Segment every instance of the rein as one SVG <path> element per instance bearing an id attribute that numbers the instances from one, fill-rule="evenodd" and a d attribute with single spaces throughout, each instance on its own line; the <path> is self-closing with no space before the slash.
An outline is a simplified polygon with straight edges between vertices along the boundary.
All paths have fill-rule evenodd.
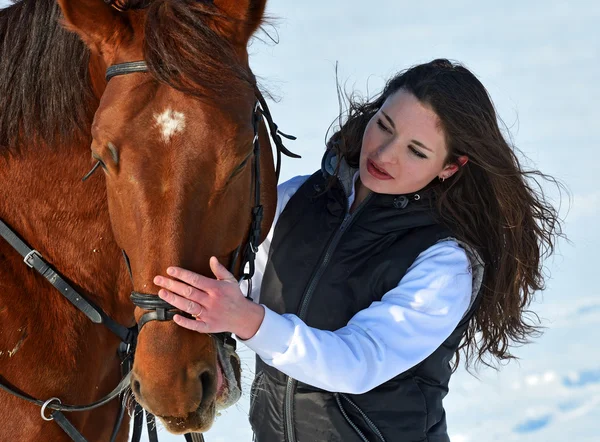
<path id="1" fill-rule="evenodd" d="M 79 293 L 54 269 L 46 262 L 38 251 L 30 247 L 0 219 L 0 234 L 24 259 L 24 263 L 45 277 L 57 290 L 94 323 L 104 325 L 122 340 L 117 351 L 121 360 L 123 378 L 109 394 L 96 402 L 86 405 L 63 405 L 59 398 L 54 397 L 44 401 L 33 397 L 12 386 L 0 375 L 0 389 L 21 399 L 41 407 L 40 414 L 45 421 L 55 421 L 74 442 L 88 442 L 66 418 L 62 412 L 90 411 L 109 403 L 127 389 L 130 383 L 131 372 L 137 337 L 143 326 L 150 321 L 171 321 L 175 314 L 188 315 L 154 295 L 132 292 L 130 297 L 134 305 L 149 311 L 141 317 L 137 327 L 127 328 L 113 320 L 100 308 L 96 306 Z M 239 281 L 247 280 L 248 284 L 247 299 L 251 296 L 251 279 L 255 271 L 255 259 L 260 239 L 263 210 L 260 199 L 260 156 L 259 125 L 262 117 L 266 120 L 271 138 L 275 142 L 277 154 L 276 175 L 278 182 L 281 165 L 281 154 L 294 158 L 301 158 L 284 147 L 281 136 L 295 141 L 295 137 L 282 133 L 275 124 L 262 94 L 255 88 L 256 102 L 252 116 L 254 132 L 254 176 L 255 204 L 252 210 L 252 220 L 240 267 L 242 274 Z M 105 73 L 107 82 L 116 76 L 149 71 L 145 61 L 136 61 L 110 66 Z M 136 402 L 134 416 L 132 442 L 139 442 L 143 425 L 143 415 L 141 406 Z M 210 335 L 219 340 L 222 346 L 235 350 L 236 342 L 229 333 L 220 333 Z M 154 416 L 146 411 L 146 419 L 150 442 L 158 441 Z M 110 442 L 115 441 L 124 417 L 125 408 L 121 400 L 117 419 L 111 435 Z M 199 433 L 184 434 L 187 442 L 204 442 L 204 437 Z M 235 269 L 242 243 L 233 253 L 230 271 Z M 89 178 L 101 163 L 97 163 L 91 171 L 83 177 L 83 181 Z M 123 252 L 126 264 L 131 276 L 131 271 L 127 255 Z M 114 0 L 104 1 L 114 7 Z"/>
<path id="2" fill-rule="evenodd" d="M 23 241 L 0 219 L 0 234 L 24 259 L 25 264 L 42 275 L 70 302 L 93 322 L 105 326 L 121 339 L 118 351 L 122 364 L 122 375 L 124 376 L 115 389 L 103 398 L 91 404 L 82 406 L 62 404 L 59 398 L 54 397 L 45 401 L 36 399 L 10 385 L 0 375 L 0 389 L 29 402 L 41 407 L 41 418 L 47 421 L 55 420 L 60 427 L 76 442 L 85 442 L 84 438 L 66 418 L 62 412 L 89 411 L 102 406 L 111 401 L 118 396 L 128 387 L 130 379 L 130 373 L 133 363 L 133 355 L 137 333 L 135 328 L 129 329 L 112 320 L 103 310 L 95 306 L 68 284 L 43 258 L 39 252 L 31 248 Z M 121 402 L 116 423 L 111 436 L 111 442 L 115 440 L 124 416 L 125 408 Z M 46 414 L 46 409 L 54 410 L 48 417 Z M 140 438 L 131 440 L 137 442 Z"/>

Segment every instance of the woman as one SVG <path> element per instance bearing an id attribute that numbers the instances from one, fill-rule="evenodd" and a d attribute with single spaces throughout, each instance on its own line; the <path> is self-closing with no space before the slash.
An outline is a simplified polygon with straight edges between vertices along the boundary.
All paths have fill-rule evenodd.
<path id="1" fill-rule="evenodd" d="M 510 359 L 509 344 L 522 343 L 538 329 L 524 318 L 533 293 L 543 288 L 541 258 L 551 253 L 560 228 L 555 209 L 530 185 L 529 176 L 544 176 L 537 172 L 525 172 L 499 128 L 494 108 L 484 86 L 464 67 L 443 59 L 408 69 L 389 81 L 381 95 L 371 102 L 352 104 L 347 119 L 329 141 L 320 171 L 309 177 L 296 177 L 280 186 L 276 222 L 261 249 L 253 294 L 262 304 L 247 301 L 230 273 L 213 257 L 210 264 L 217 280 L 201 277 L 181 268 L 168 268 L 169 277 L 156 277 L 160 297 L 195 316 L 197 320 L 175 317 L 179 325 L 200 332 L 232 331 L 258 354 L 256 376 L 252 391 L 250 420 L 258 442 L 333 441 L 449 441 L 442 402 L 461 349 L 469 362 Z"/>

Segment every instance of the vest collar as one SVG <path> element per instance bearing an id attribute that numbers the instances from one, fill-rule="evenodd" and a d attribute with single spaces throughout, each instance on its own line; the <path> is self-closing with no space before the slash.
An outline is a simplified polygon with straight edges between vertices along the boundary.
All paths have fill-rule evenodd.
<path id="1" fill-rule="evenodd" d="M 321 164 L 321 170 L 324 176 L 327 178 L 336 174 L 336 169 L 339 162 L 339 169 L 336 175 L 347 196 L 353 192 L 354 180 L 354 176 L 358 169 L 350 166 L 343 157 L 339 159 L 333 150 L 328 149 L 323 156 Z M 376 194 L 376 198 L 379 204 L 398 209 L 406 209 L 411 202 L 413 206 L 430 206 L 434 193 L 427 187 L 419 191 L 413 193 L 393 195 L 389 194 Z"/>
<path id="2" fill-rule="evenodd" d="M 346 195 L 350 195 L 353 190 L 354 182 L 353 178 L 358 169 L 350 167 L 344 158 L 338 159 L 338 158 L 334 151 L 327 149 L 323 157 L 321 164 L 321 169 L 325 177 L 334 176 L 339 162 L 339 169 L 336 175 L 344 190 Z"/>

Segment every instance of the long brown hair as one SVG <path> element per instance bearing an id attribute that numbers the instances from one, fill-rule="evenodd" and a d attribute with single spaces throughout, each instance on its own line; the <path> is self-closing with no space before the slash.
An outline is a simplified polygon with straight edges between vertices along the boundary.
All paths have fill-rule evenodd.
<path id="1" fill-rule="evenodd" d="M 427 186 L 434 192 L 436 211 L 442 224 L 448 227 L 457 239 L 468 244 L 478 252 L 485 264 L 484 280 L 480 293 L 480 304 L 455 355 L 454 368 L 458 366 L 460 351 L 464 350 L 468 368 L 474 360 L 490 366 L 494 359 L 500 362 L 511 359 L 510 346 L 528 342 L 529 338 L 540 333 L 539 318 L 528 309 L 535 292 L 544 288 L 543 260 L 553 252 L 557 238 L 563 236 L 558 212 L 545 197 L 539 179 L 548 180 L 562 189 L 562 184 L 537 170 L 525 170 L 517 155 L 517 149 L 509 144 L 501 131 L 494 106 L 484 86 L 467 68 L 444 59 L 438 59 L 413 67 L 390 79 L 381 94 L 370 101 L 347 95 L 349 104 L 344 122 L 340 116 L 340 127 L 326 144 L 351 166 L 357 169 L 364 130 L 368 122 L 390 96 L 401 89 L 408 91 L 435 111 L 445 134 L 448 153 L 445 164 L 456 163 L 459 156 L 468 155 L 469 162 L 445 182 L 436 180 Z"/>

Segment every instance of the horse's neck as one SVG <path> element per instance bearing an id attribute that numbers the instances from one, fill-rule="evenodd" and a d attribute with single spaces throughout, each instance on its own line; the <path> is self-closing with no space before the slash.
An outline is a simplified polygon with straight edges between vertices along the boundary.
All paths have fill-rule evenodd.
<path id="1" fill-rule="evenodd" d="M 126 325 L 131 325 L 133 318 L 133 309 L 128 299 L 129 283 L 119 250 L 113 238 L 108 213 L 104 178 L 100 171 L 85 183 L 80 181 L 91 165 L 88 146 L 27 147 L 20 156 L 11 156 L 0 170 L 0 188 L 8 190 L 0 202 L 0 217 L 15 230 L 32 247 L 39 251 L 52 266 L 116 320 Z M 7 244 L 0 240 L 0 247 L 6 251 Z M 2 274 L 2 279 L 11 278 L 10 274 Z M 22 272 L 32 272 L 23 265 Z"/>

